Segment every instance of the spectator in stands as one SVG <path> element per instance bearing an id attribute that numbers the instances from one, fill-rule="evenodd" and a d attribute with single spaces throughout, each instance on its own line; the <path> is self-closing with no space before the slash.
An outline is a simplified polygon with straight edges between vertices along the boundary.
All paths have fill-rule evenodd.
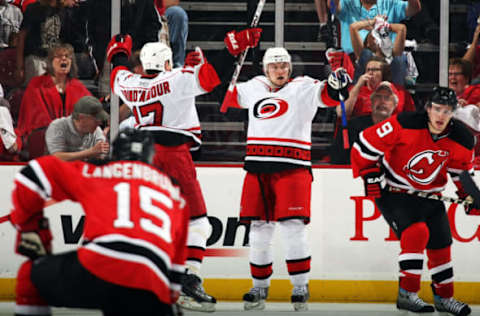
<path id="1" fill-rule="evenodd" d="M 26 86 L 32 77 L 45 74 L 47 66 L 47 60 L 48 50 L 55 45 L 60 43 L 61 19 L 61 12 L 64 6 L 69 7 L 75 5 L 76 0 L 41 0 L 31 4 L 26 9 L 20 30 L 17 47 L 17 64 L 16 75 L 18 80 Z"/>
<path id="2" fill-rule="evenodd" d="M 375 18 L 378 15 L 385 15 L 389 23 L 398 23 L 403 20 L 416 14 L 421 10 L 421 5 L 420 0 L 410 0 L 406 1 L 398 0 L 333 0 L 336 7 L 336 13 L 341 25 L 341 45 L 345 52 L 352 53 L 353 49 L 349 29 L 349 25 L 357 21 Z M 359 35 L 363 41 L 369 31 L 366 30 L 360 30 Z M 329 6 L 331 5 L 329 1 Z"/>
<path id="3" fill-rule="evenodd" d="M 21 9 L 22 13 L 25 12 L 27 7 L 31 4 L 37 2 L 37 0 L 13 0 L 12 4 L 13 4 Z"/>
<path id="4" fill-rule="evenodd" d="M 28 142 L 28 137 L 32 132 L 37 131 L 45 130 L 52 120 L 69 115 L 73 112 L 74 105 L 81 97 L 92 94 L 87 89 L 76 77 L 76 67 L 73 49 L 70 44 L 61 44 L 50 48 L 47 60 L 47 74 L 40 76 L 34 77 L 28 85 L 23 96 L 20 107 L 18 123 L 19 135 L 24 138 L 24 141 Z"/>
<path id="5" fill-rule="evenodd" d="M 462 59 L 467 61 L 471 63 L 473 67 L 472 78 L 471 83 L 476 84 L 480 83 L 480 47 L 478 42 L 480 33 L 480 24 L 478 24 L 475 29 L 472 41 Z"/>
<path id="6" fill-rule="evenodd" d="M 461 106 L 464 106 L 468 104 L 472 104 L 480 106 L 480 85 L 469 85 L 472 77 L 472 64 L 468 61 L 464 59 L 458 58 L 454 58 L 449 61 L 448 79 L 449 87 L 450 88 L 455 91 L 458 101 Z"/>
<path id="7" fill-rule="evenodd" d="M 80 1 L 74 6 L 69 8 L 65 8 L 62 18 L 61 38 L 63 42 L 71 44 L 74 49 L 78 73 L 78 78 L 83 79 L 93 79 L 98 73 L 98 67 L 91 52 L 92 48 L 91 41 L 88 37 L 87 27 L 88 17 L 88 1 Z"/>
<path id="8" fill-rule="evenodd" d="M 349 97 L 345 102 L 347 118 L 354 116 L 368 115 L 372 112 L 371 103 L 371 95 L 377 88 L 382 81 L 387 81 L 391 82 L 391 73 L 390 66 L 381 58 L 377 57 L 373 57 L 366 65 L 366 72 L 360 76 L 357 82 L 350 91 Z M 405 89 L 400 86 L 393 85 L 398 98 L 398 102 L 395 111 L 397 113 L 404 111 L 415 111 L 415 105 L 412 97 Z M 337 114 L 340 115 L 340 109 L 337 107 Z"/>
<path id="9" fill-rule="evenodd" d="M 0 161 L 19 161 L 18 153 L 21 147 L 21 141 L 19 137 L 17 137 L 16 132 L 13 125 L 12 117 L 10 113 L 10 106 L 7 100 L 2 97 L 0 99 Z"/>
<path id="10" fill-rule="evenodd" d="M 350 164 L 350 149 L 356 139 L 361 131 L 368 127 L 378 123 L 390 117 L 394 113 L 399 101 L 396 90 L 391 83 L 387 81 L 382 81 L 371 95 L 370 98 L 372 106 L 372 111 L 370 115 L 366 115 L 355 117 L 348 121 L 347 127 L 348 131 L 349 149 L 344 149 L 343 128 L 336 133 L 333 143 L 330 149 L 330 162 L 334 164 Z"/>
<path id="11" fill-rule="evenodd" d="M 317 40 L 323 42 L 327 42 L 330 36 L 329 31 L 327 25 L 328 16 L 327 9 L 327 0 L 314 0 L 317 14 L 319 22 L 319 29 L 317 37 Z"/>
<path id="12" fill-rule="evenodd" d="M 19 33 L 20 27 L 23 17 L 21 10 L 17 7 L 11 4 L 7 3 L 7 0 L 0 0 L 0 48 L 5 48 L 9 46 L 10 36 L 11 38 L 12 33 Z"/>
<path id="13" fill-rule="evenodd" d="M 183 66 L 185 57 L 186 44 L 188 33 L 188 16 L 184 9 L 179 5 L 181 1 L 177 0 L 154 0 L 159 19 L 163 16 L 165 17 L 168 23 L 168 29 L 169 39 L 173 54 L 173 58 L 174 68 Z"/>
<path id="14" fill-rule="evenodd" d="M 372 56 L 376 56 L 384 59 L 391 66 L 392 82 L 400 86 L 404 85 L 407 68 L 407 60 L 403 55 L 406 37 L 406 25 L 398 23 L 389 24 L 380 16 L 375 17 L 377 18 L 358 21 L 350 25 L 350 35 L 354 52 L 357 62 L 354 79 L 355 83 L 359 76 L 365 72 L 365 65 Z M 370 30 L 364 41 L 360 36 L 360 30 Z M 396 35 L 393 46 L 388 33 L 395 33 Z"/>
<path id="15" fill-rule="evenodd" d="M 86 160 L 94 158 L 104 158 L 109 151 L 109 145 L 99 124 L 101 124 L 109 119 L 109 115 L 104 111 L 101 103 L 98 99 L 92 96 L 84 96 L 75 103 L 73 113 L 69 116 L 56 119 L 49 124 L 45 136 L 48 152 L 58 158 L 66 161 L 79 160 Z"/>

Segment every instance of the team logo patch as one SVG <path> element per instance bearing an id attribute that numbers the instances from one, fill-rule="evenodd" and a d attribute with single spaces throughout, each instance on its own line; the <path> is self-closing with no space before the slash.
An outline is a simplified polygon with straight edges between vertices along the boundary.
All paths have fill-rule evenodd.
<path id="1" fill-rule="evenodd" d="M 429 184 L 434 181 L 447 161 L 449 154 L 447 151 L 439 150 L 436 151 L 432 150 L 428 150 L 415 154 L 407 163 L 405 167 L 404 165 L 404 170 L 409 178 L 418 183 L 425 185 Z"/>
<path id="2" fill-rule="evenodd" d="M 265 98 L 260 100 L 254 105 L 253 112 L 254 117 L 258 119 L 270 119 L 278 117 L 284 114 L 288 109 L 288 104 L 285 100 L 278 98 L 274 98 L 268 97 L 270 98 Z"/>

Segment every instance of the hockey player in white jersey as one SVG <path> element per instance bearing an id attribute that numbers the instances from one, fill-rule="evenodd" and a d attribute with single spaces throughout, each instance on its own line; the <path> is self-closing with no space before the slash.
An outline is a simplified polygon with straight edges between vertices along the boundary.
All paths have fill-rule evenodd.
<path id="1" fill-rule="evenodd" d="M 327 80 L 321 81 L 305 76 L 290 78 L 292 71 L 291 57 L 287 50 L 281 47 L 268 48 L 263 58 L 264 75 L 255 77 L 247 82 L 237 84 L 233 90 L 227 93 L 224 106 L 248 109 L 248 120 L 247 145 L 244 168 L 247 172 L 244 181 L 241 201 L 240 220 L 251 223 L 249 236 L 250 246 L 250 268 L 254 286 L 243 297 L 245 310 L 264 309 L 272 274 L 273 251 L 271 246 L 275 224 L 278 223 L 286 251 L 286 265 L 293 287 L 291 299 L 295 311 L 308 310 L 307 302 L 309 295 L 308 283 L 311 257 L 307 244 L 306 227 L 310 220 L 310 208 L 312 175 L 311 170 L 311 124 L 318 107 L 330 107 L 339 105 L 339 92 L 346 100 L 351 79 L 342 67 L 331 73 Z"/>
<path id="2" fill-rule="evenodd" d="M 207 211 L 190 153 L 191 149 L 200 147 L 201 141 L 201 132 L 199 120 L 195 105 L 195 97 L 212 91 L 220 82 L 216 71 L 211 64 L 207 62 L 200 49 L 187 55 L 186 67 L 172 69 L 172 52 L 169 47 L 162 43 L 146 43 L 141 50 L 139 57 L 145 74 L 135 74 L 127 69 L 128 59 L 131 53 L 131 39 L 129 35 L 116 35 L 111 40 L 107 48 L 107 58 L 113 65 L 111 77 L 111 88 L 133 112 L 135 128 L 152 131 L 156 144 L 153 164 L 163 170 L 178 181 L 190 211 L 190 218 L 187 245 L 187 273 L 184 278 L 179 304 L 186 309 L 211 312 L 215 310 L 216 299 L 205 293 L 199 273 L 206 247 L 206 241 L 210 233 L 210 225 L 207 218 Z M 257 45 L 261 29 L 247 29 L 236 33 L 231 39 L 235 41 L 236 47 L 239 51 Z"/>

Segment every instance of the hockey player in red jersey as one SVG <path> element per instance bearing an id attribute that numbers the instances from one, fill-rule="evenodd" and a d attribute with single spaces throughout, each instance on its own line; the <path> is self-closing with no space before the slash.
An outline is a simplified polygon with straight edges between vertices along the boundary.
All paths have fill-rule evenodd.
<path id="1" fill-rule="evenodd" d="M 112 89 L 133 112 L 135 128 L 152 131 L 155 138 L 155 155 L 153 163 L 177 180 L 189 207 L 190 215 L 187 261 L 187 273 L 184 279 L 179 304 L 186 309 L 211 312 L 215 310 L 216 299 L 205 293 L 199 273 L 206 247 L 206 242 L 210 232 L 210 226 L 207 216 L 207 211 L 190 152 L 201 145 L 201 132 L 199 120 L 195 105 L 195 97 L 212 91 L 220 82 L 216 71 L 212 65 L 208 63 L 200 49 L 187 55 L 185 67 L 172 69 L 172 53 L 169 47 L 161 43 L 146 43 L 140 53 L 140 59 L 145 73 L 143 75 L 130 72 L 126 67 L 131 51 L 131 38 L 127 35 L 115 35 L 107 46 L 107 58 L 113 65 L 111 80 Z M 257 45 L 261 29 L 248 29 L 232 33 L 237 53 Z"/>
<path id="2" fill-rule="evenodd" d="M 463 124 L 452 118 L 457 102 L 455 92 L 448 88 L 436 87 L 424 112 L 409 112 L 401 113 L 377 124 L 361 132 L 351 151 L 351 163 L 354 177 L 362 177 L 365 184 L 365 195 L 375 199 L 377 205 L 386 221 L 399 238 L 401 251 L 398 258 L 400 271 L 397 308 L 419 313 L 434 312 L 434 308 L 440 312 L 448 312 L 454 315 L 469 315 L 471 311 L 468 305 L 453 298 L 453 267 L 451 257 L 452 239 L 445 204 L 441 201 L 424 198 L 411 194 L 417 192 L 440 194 L 445 189 L 448 172 L 458 189 L 457 193 L 460 198 L 465 198 L 466 194 L 459 179 L 460 172 L 474 173 L 472 165 L 474 138 Z M 428 261 L 427 265 L 431 273 L 434 298 L 434 306 L 425 303 L 417 294 L 420 286 L 425 249 Z M 479 200 L 465 210 L 470 214 L 479 214 Z"/>
<path id="3" fill-rule="evenodd" d="M 292 68 L 291 57 L 287 50 L 281 47 L 266 49 L 263 59 L 264 75 L 255 77 L 247 82 L 236 84 L 232 92 L 228 92 L 224 104 L 232 107 L 248 109 L 248 121 L 247 144 L 244 168 L 247 172 L 244 182 L 241 203 L 240 220 L 251 222 L 249 235 L 250 251 L 250 267 L 253 283 L 251 290 L 243 296 L 245 310 L 259 310 L 264 309 L 271 278 L 273 261 L 272 239 L 277 221 L 286 247 L 286 265 L 293 287 L 291 301 L 296 311 L 306 310 L 309 296 L 308 284 L 311 258 L 307 244 L 306 227 L 310 220 L 311 185 L 312 180 L 311 165 L 311 124 L 318 107 L 339 106 L 339 92 L 348 99 L 348 86 L 351 80 L 344 69 L 340 68 L 331 74 L 327 80 L 321 81 L 305 76 L 291 79 Z"/>
<path id="4" fill-rule="evenodd" d="M 49 306 L 101 309 L 105 315 L 173 315 L 172 305 L 179 295 L 181 277 L 185 270 L 186 244 L 188 225 L 188 209 L 178 187 L 173 184 L 169 176 L 150 165 L 153 155 L 153 139 L 146 131 L 121 132 L 113 144 L 113 160 L 103 165 L 95 165 L 82 162 L 64 162 L 53 156 L 47 156 L 31 161 L 16 176 L 12 199 L 14 207 L 10 214 L 10 220 L 18 231 L 16 246 L 17 252 L 32 258 L 21 265 L 17 277 L 15 315 L 51 315 Z M 43 210 L 46 200 L 51 198 L 60 201 L 68 199 L 80 203 L 85 211 L 83 242 L 77 251 L 56 254 L 52 254 L 51 235 Z"/>

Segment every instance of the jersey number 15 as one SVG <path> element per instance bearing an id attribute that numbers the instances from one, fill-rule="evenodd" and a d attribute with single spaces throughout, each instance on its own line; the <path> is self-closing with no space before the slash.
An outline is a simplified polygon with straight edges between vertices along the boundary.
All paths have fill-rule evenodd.
<path id="1" fill-rule="evenodd" d="M 171 230 L 171 220 L 168 214 L 161 208 L 157 206 L 159 204 L 164 205 L 166 208 L 173 209 L 173 201 L 163 193 L 142 185 L 140 185 L 138 189 L 138 195 L 140 204 L 139 209 L 144 212 L 157 218 L 162 222 L 162 226 L 159 226 L 153 223 L 150 219 L 141 217 L 139 220 L 139 224 L 142 229 L 159 237 L 168 243 L 172 243 Z M 131 211 L 131 191 L 130 184 L 126 182 L 121 182 L 113 188 L 117 195 L 117 217 L 114 221 L 113 225 L 117 228 L 132 228 L 136 225 L 131 219 L 130 213 Z M 153 205 L 154 200 L 155 201 L 157 205 Z"/>

